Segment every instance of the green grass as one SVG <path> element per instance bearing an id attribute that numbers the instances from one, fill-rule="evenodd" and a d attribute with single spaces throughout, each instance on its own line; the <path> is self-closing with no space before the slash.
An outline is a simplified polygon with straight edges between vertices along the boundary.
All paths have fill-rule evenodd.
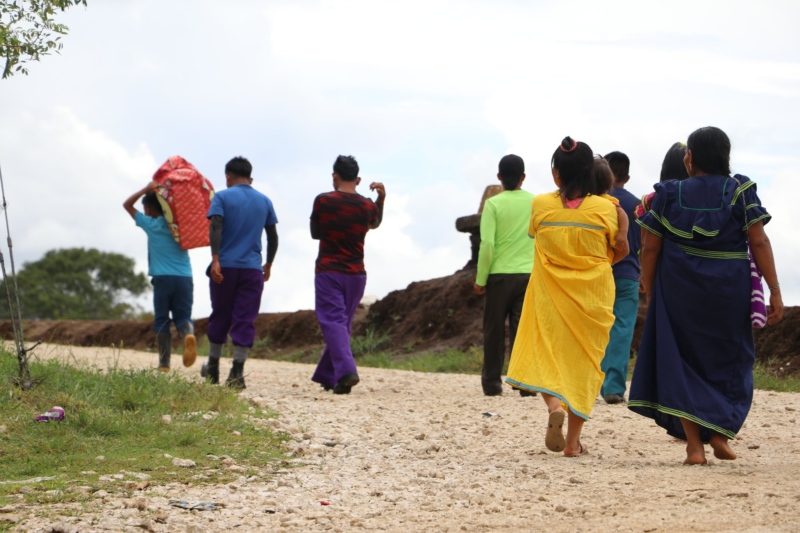
<path id="1" fill-rule="evenodd" d="M 153 484 L 173 482 L 222 483 L 236 479 L 243 473 L 230 473 L 209 454 L 230 456 L 251 475 L 268 472 L 277 461 L 283 436 L 274 435 L 263 423 L 274 414 L 251 408 L 229 388 L 188 381 L 173 373 L 166 374 L 151 370 L 101 369 L 67 364 L 62 361 L 31 362 L 31 372 L 43 381 L 31 391 L 22 391 L 11 383 L 18 372 L 16 357 L 3 351 L 0 355 L 0 422 L 0 439 L 0 481 L 16 481 L 39 477 L 55 476 L 54 480 L 30 485 L 0 484 L 0 507 L 10 501 L 9 496 L 20 491 L 20 487 L 35 487 L 25 498 L 37 501 L 71 498 L 66 492 L 56 496 L 44 492 L 79 485 L 115 492 L 125 492 L 125 481 L 137 481 L 135 474 L 145 474 Z M 65 408 L 66 418 L 63 422 L 36 423 L 34 417 L 56 405 Z M 166 455 L 196 461 L 197 467 L 188 469 L 175 467 Z M 102 481 L 99 476 L 123 474 L 124 480 Z M 172 423 L 164 423 L 162 415 L 171 415 Z"/>
<path id="2" fill-rule="evenodd" d="M 365 335 L 351 338 L 351 347 L 354 357 L 357 358 L 366 355 L 378 353 L 382 348 L 391 343 L 391 338 L 386 334 L 377 334 L 373 328 L 367 328 Z"/>
<path id="3" fill-rule="evenodd" d="M 412 354 L 398 354 L 382 352 L 368 354 L 356 359 L 359 366 L 393 369 L 423 372 L 479 374 L 482 368 L 483 358 L 482 350 L 475 347 L 465 352 L 451 349 L 441 352 L 424 352 Z"/>
<path id="4" fill-rule="evenodd" d="M 449 350 L 443 352 L 399 353 L 380 351 L 368 353 L 357 359 L 359 366 L 416 371 L 423 372 L 479 374 L 481 370 L 483 357 L 481 347 L 474 346 L 467 351 Z M 779 369 L 777 364 L 757 362 L 754 368 L 754 388 L 761 390 L 784 392 L 800 392 L 800 375 L 792 375 L 783 370 Z M 628 380 L 632 378 L 636 358 L 630 359 Z"/>
<path id="5" fill-rule="evenodd" d="M 800 376 L 796 375 L 789 375 L 784 372 L 782 367 L 775 371 L 776 364 L 765 364 L 761 362 L 756 362 L 754 369 L 754 386 L 756 389 L 780 392 L 800 392 Z"/>

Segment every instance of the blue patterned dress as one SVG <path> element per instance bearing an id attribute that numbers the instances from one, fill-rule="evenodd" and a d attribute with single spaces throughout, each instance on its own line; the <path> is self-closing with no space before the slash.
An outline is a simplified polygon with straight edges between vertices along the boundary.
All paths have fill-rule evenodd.
<path id="1" fill-rule="evenodd" d="M 753 390 L 752 371 L 755 355 L 750 315 L 750 274 L 746 228 L 759 221 L 768 223 L 770 216 L 760 203 L 754 182 L 743 176 L 704 176 L 656 184 L 651 209 L 636 222 L 663 239 L 642 338 L 634 371 L 628 405 L 632 411 L 651 418 L 671 436 L 686 439 L 680 417 L 700 424 L 700 438 L 707 443 L 714 431 L 733 439 L 742 426 L 751 406 Z"/>

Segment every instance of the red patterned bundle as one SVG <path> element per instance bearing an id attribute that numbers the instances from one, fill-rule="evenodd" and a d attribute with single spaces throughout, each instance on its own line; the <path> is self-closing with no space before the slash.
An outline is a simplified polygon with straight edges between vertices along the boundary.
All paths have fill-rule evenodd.
<path id="1" fill-rule="evenodd" d="M 172 156 L 154 173 L 153 180 L 159 184 L 158 199 L 173 237 L 183 250 L 209 246 L 209 222 L 206 216 L 215 191 L 211 182 L 198 172 L 195 167 L 179 156 Z"/>

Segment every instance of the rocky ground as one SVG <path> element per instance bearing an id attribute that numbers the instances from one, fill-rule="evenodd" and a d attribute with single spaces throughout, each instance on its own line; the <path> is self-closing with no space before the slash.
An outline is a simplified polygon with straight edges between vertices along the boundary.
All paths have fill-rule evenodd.
<path id="1" fill-rule="evenodd" d="M 600 531 L 800 531 L 800 437 L 797 420 L 800 415 L 800 395 L 756 391 L 753 408 L 739 439 L 732 444 L 740 458 L 726 463 L 711 458 L 708 466 L 683 467 L 684 445 L 624 407 L 597 403 L 583 434 L 590 454 L 569 459 L 544 448 L 545 407 L 540 398 L 521 398 L 509 390 L 502 397 L 483 397 L 477 376 L 430 374 L 361 368 L 362 381 L 350 395 L 335 396 L 309 381 L 312 366 L 256 360 L 247 363 L 247 389 L 241 395 L 257 406 L 267 406 L 280 412 L 277 428 L 293 435 L 286 453 L 296 467 L 281 470 L 269 478 L 241 478 L 233 484 L 208 486 L 152 486 L 130 499 L 125 491 L 95 494 L 89 503 L 52 504 L 45 507 L 13 506 L 0 510 L 0 523 L 14 521 L 13 531 L 358 531 L 493 531 L 497 530 Z M 44 357 L 60 357 L 70 353 L 76 360 L 103 363 L 113 356 L 109 349 L 52 347 L 37 350 Z M 226 506 L 214 511 L 190 511 L 168 506 L 170 498 L 222 503 Z M 153 366 L 156 356 L 142 352 L 116 351 L 122 362 L 135 366 Z M 178 370 L 194 377 L 200 366 Z"/>

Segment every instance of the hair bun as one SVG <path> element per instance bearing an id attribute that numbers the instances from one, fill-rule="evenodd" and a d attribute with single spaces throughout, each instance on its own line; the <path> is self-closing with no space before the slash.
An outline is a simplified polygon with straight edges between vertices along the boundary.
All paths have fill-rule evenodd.
<path id="1" fill-rule="evenodd" d="M 560 149 L 565 152 L 571 152 L 577 148 L 577 141 L 573 140 L 569 135 L 563 139 L 561 144 Z"/>

